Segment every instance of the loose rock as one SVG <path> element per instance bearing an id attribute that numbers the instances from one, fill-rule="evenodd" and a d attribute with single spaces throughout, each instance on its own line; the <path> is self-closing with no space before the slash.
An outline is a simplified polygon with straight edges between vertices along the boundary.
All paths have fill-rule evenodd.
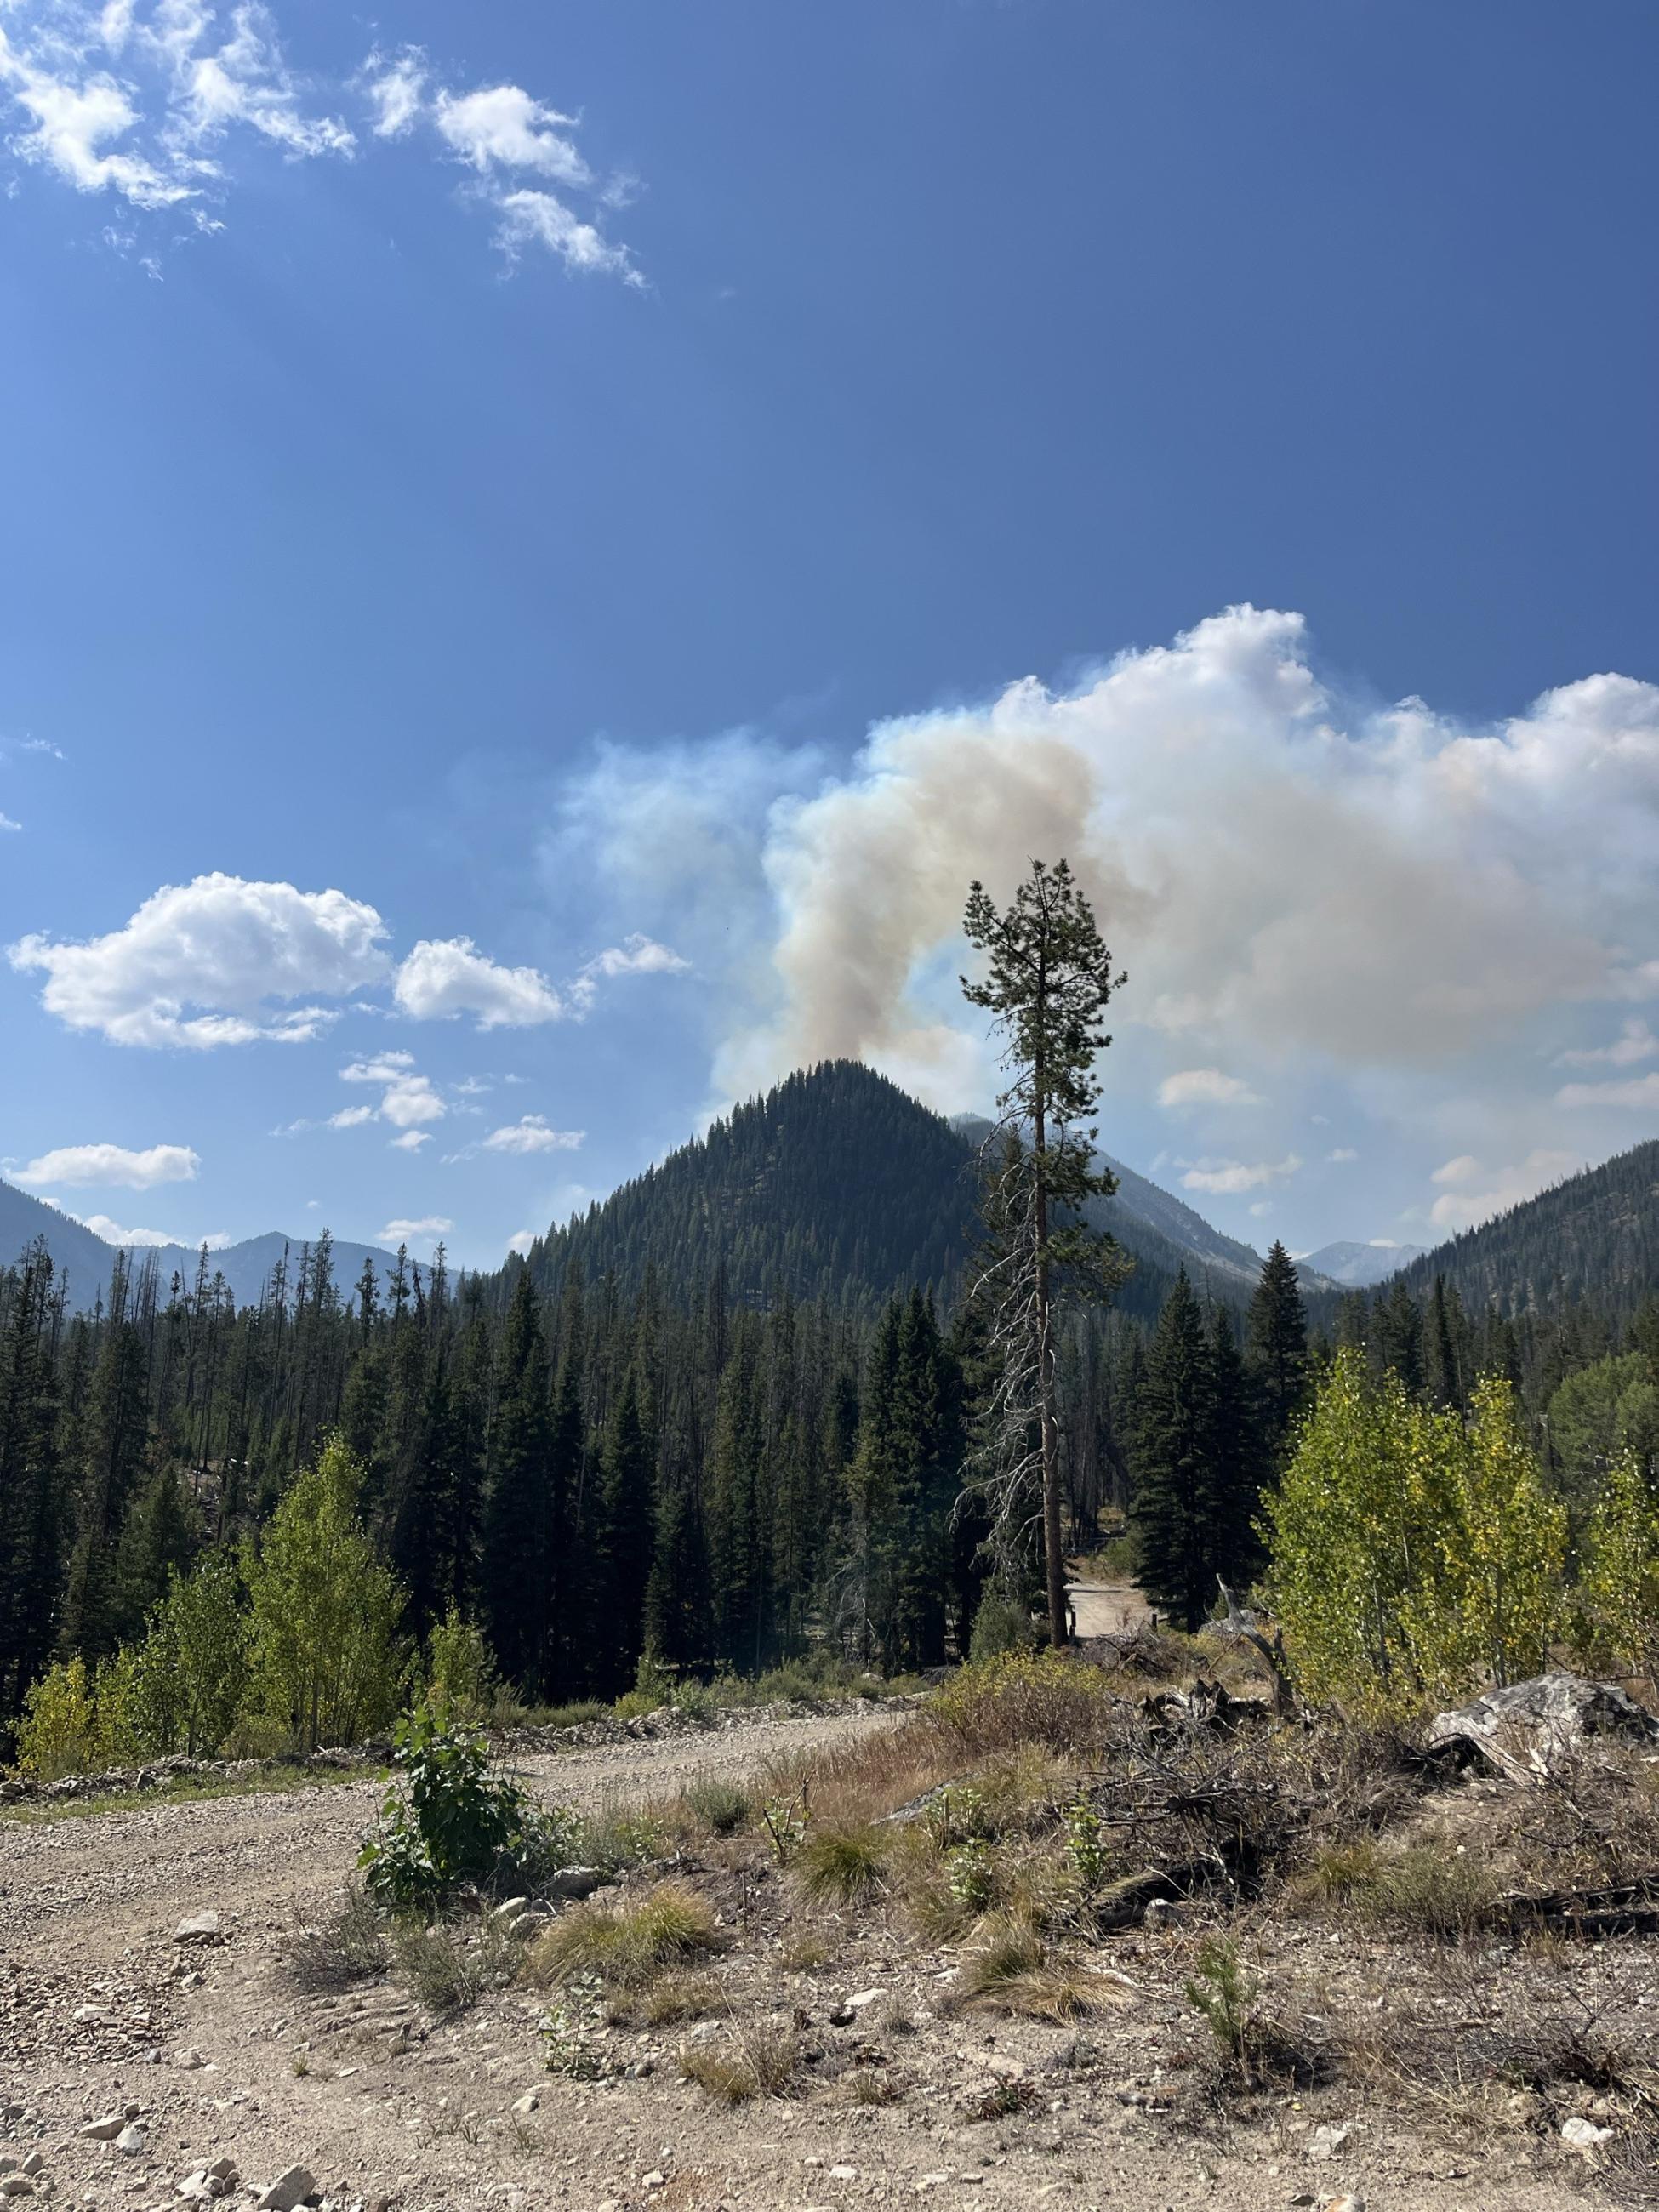
<path id="1" fill-rule="evenodd" d="M 297 2165 L 287 2170 L 264 2189 L 257 2200 L 259 2212 L 292 2212 L 319 2189 L 316 2180 L 307 2168 Z"/>

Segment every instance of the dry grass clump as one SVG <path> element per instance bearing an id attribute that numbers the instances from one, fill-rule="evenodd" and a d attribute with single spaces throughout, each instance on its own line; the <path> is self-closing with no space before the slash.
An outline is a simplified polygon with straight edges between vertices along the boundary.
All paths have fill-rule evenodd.
<path id="1" fill-rule="evenodd" d="M 998 1838 L 1015 1834 L 1037 1836 L 1058 1826 L 1066 1806 L 1077 1791 L 1078 1776 L 1067 1761 L 1041 1743 L 1024 1743 L 975 1772 L 970 1786 L 982 1812 L 983 1832 Z"/>
<path id="2" fill-rule="evenodd" d="M 1314 1863 L 1304 1889 L 1365 1920 L 1442 1942 L 1465 1942 L 1492 1923 L 1503 1887 L 1488 1858 L 1468 1849 L 1421 1841 L 1391 1852 L 1366 1839 L 1326 1849 Z"/>
<path id="3" fill-rule="evenodd" d="M 427 1926 L 410 1923 L 396 1929 L 392 1942 L 396 1970 L 410 1984 L 422 2005 L 439 2019 L 471 2008 L 483 1996 L 491 1979 L 490 1963 L 481 1948 L 469 1945 L 460 1929 L 441 1923 Z"/>
<path id="4" fill-rule="evenodd" d="M 763 2022 L 736 2030 L 725 2040 L 683 2045 L 677 2057 L 682 2073 L 719 2102 L 734 2106 L 757 2096 L 783 2096 L 791 2088 L 800 2069 L 801 2058 L 798 2039 Z"/>
<path id="5" fill-rule="evenodd" d="M 615 1991 L 605 2007 L 605 2016 L 609 2025 L 633 2027 L 662 2027 L 703 2018 L 723 2010 L 726 1997 L 719 1983 L 708 1975 L 667 1972 L 640 1988 Z"/>
<path id="6" fill-rule="evenodd" d="M 828 1823 L 852 1824 L 880 1821 L 960 1772 L 963 1762 L 957 1747 L 925 1713 L 878 1731 L 860 1741 L 769 1762 L 762 1795 L 775 1798 L 802 1798 L 814 1820 Z"/>
<path id="7" fill-rule="evenodd" d="M 748 1826 L 754 1814 L 754 1802 L 749 1792 L 736 1784 L 716 1778 L 705 1778 L 693 1783 L 684 1793 L 680 1804 L 694 1826 L 715 1837 L 729 1837 Z"/>
<path id="8" fill-rule="evenodd" d="M 965 1960 L 952 1996 L 952 2008 L 982 2008 L 1057 2022 L 1124 2006 L 1138 1994 L 1125 1976 L 1091 1969 L 1053 1949 L 1035 1922 L 1021 1916 L 998 1914 L 983 1923 L 979 1940 Z"/>
<path id="9" fill-rule="evenodd" d="M 794 1863 L 794 1875 L 807 1897 L 820 1904 L 860 1905 L 884 1894 L 888 1887 L 890 1838 L 872 1824 L 839 1822 L 813 1826 L 800 1847 Z"/>
<path id="10" fill-rule="evenodd" d="M 606 1905 L 586 1904 L 570 1910 L 532 1947 L 531 1969 L 539 1980 L 565 1983 L 591 1973 L 615 1989 L 641 1989 L 667 1969 L 719 1949 L 723 1941 L 708 1903 L 682 1882 L 661 1882 L 641 1898 Z"/>
<path id="11" fill-rule="evenodd" d="M 843 2092 L 852 2104 L 871 2107 L 888 2106 L 902 2100 L 904 2083 L 873 2059 L 867 2057 L 854 2063 L 842 2078 Z"/>
<path id="12" fill-rule="evenodd" d="M 811 1974 L 818 1972 L 829 1963 L 832 1954 L 830 1946 L 820 1937 L 813 1935 L 806 1935 L 790 1939 L 785 1942 L 780 1955 L 780 1963 L 785 1972 Z"/>
<path id="13" fill-rule="evenodd" d="M 354 1882 L 347 1887 L 337 1905 L 319 1926 L 298 1929 L 281 1946 L 283 1957 L 299 1987 L 311 1994 L 335 1990 L 377 1977 L 389 1966 L 391 1954 L 381 1917 L 361 1886 Z"/>

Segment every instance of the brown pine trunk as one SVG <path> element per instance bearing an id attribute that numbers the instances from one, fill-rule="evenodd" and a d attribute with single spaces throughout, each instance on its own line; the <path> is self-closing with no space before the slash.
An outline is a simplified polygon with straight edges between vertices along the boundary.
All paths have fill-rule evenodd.
<path id="1" fill-rule="evenodd" d="M 1038 1063 L 1034 1087 L 1034 1137 L 1038 1165 L 1035 1201 L 1037 1255 L 1035 1287 L 1038 1340 L 1038 1385 L 1045 1572 L 1050 1644 L 1057 1650 L 1070 1643 L 1063 1553 L 1058 1442 L 1054 1411 L 1054 1355 L 1047 1249 L 1048 1196 L 1042 1164 L 1046 1148 L 1046 1094 L 1043 1067 Z"/>

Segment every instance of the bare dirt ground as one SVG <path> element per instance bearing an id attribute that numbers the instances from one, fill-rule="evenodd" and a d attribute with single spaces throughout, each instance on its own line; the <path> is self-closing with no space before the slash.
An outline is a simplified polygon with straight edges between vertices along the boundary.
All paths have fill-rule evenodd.
<path id="1" fill-rule="evenodd" d="M 395 1979 L 326 1997 L 301 1994 L 281 1952 L 283 1939 L 340 1892 L 380 1789 L 364 1782 L 187 1804 L 134 1806 L 88 1818 L 0 1825 L 0 2151 L 45 2159 L 35 2199 L 97 2209 L 176 2207 L 179 2180 L 222 2155 L 256 2185 L 301 2162 L 334 2205 L 437 2212 L 468 2208 L 769 2207 L 785 2212 L 919 2202 L 947 2212 L 989 2204 L 1156 2212 L 1364 2203 L 1367 2212 L 1556 2212 L 1596 2184 L 1582 2161 L 1516 2152 L 1512 2136 L 1472 2143 L 1345 2091 L 1334 2101 L 1285 2095 L 1267 2115 L 1199 2131 L 1181 2116 L 1171 2087 L 1193 2058 L 1194 2018 L 1170 1972 L 1180 1936 L 1134 1931 L 1112 1954 L 1140 1992 L 1127 2008 L 1082 2027 L 946 2015 L 939 2005 L 953 1954 L 917 1948 L 882 1911 L 807 1912 L 787 1884 L 711 1860 L 700 1872 L 747 1942 L 713 1971 L 731 1976 L 732 2013 L 761 2033 L 811 2041 L 824 2062 L 792 2095 L 725 2110 L 680 2075 L 674 2055 L 686 2037 L 726 2027 L 600 2028 L 618 2075 L 599 2081 L 550 2075 L 540 2028 L 550 1999 L 519 1986 L 495 1992 L 447 2025 L 430 2021 Z M 758 1723 L 722 1734 L 588 1748 L 521 1762 L 538 1790 L 585 1808 L 667 1796 L 702 1776 L 748 1774 L 768 1759 L 891 1725 L 880 1713 Z M 137 2106 L 146 2139 L 131 2154 L 76 2133 L 87 2120 Z M 1315 1966 L 1357 1987 L 1389 1980 L 1388 1965 L 1351 1949 Z M 220 1913 L 223 1941 L 198 1948 L 174 1942 L 180 1917 L 208 1909 Z M 792 1970 L 787 1943 L 811 1933 L 823 1956 Z M 1322 2158 L 1317 2124 L 1354 2124 Z M 853 2091 L 879 2076 L 882 2101 Z"/>
<path id="2" fill-rule="evenodd" d="M 1127 1581 L 1109 1583 L 1085 1580 L 1068 1583 L 1067 1588 L 1073 1614 L 1075 1634 L 1080 1640 L 1123 1633 L 1152 1622 L 1153 1613 L 1139 1589 Z"/>

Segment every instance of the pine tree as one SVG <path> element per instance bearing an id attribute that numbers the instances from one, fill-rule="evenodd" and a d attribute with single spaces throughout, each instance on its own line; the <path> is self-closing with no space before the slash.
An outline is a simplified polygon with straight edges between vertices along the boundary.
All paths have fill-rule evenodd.
<path id="1" fill-rule="evenodd" d="M 1275 1469 L 1283 1463 L 1295 1422 L 1304 1407 L 1308 1388 L 1308 1323 L 1297 1269 L 1283 1243 L 1276 1239 L 1269 1250 L 1249 1309 L 1246 1327 L 1246 1362 L 1260 1408 L 1261 1446 Z"/>
<path id="2" fill-rule="evenodd" d="M 1262 1563 L 1263 1547 L 1255 1529 L 1263 1490 L 1271 1471 L 1258 1393 L 1239 1349 L 1231 1314 L 1219 1304 L 1212 1310 L 1210 1334 L 1210 1434 L 1208 1476 L 1212 1498 L 1211 1565 L 1214 1577 L 1231 1589 L 1248 1583 Z"/>
<path id="3" fill-rule="evenodd" d="M 485 1503 L 480 1593 L 491 1645 L 504 1674 L 531 1700 L 542 1695 L 551 1639 L 555 1534 L 547 1354 L 535 1292 L 527 1270 L 520 1270 L 503 1332 L 498 1369 L 496 1415 L 490 1437 L 489 1480 Z"/>
<path id="4" fill-rule="evenodd" d="M 1216 1595 L 1217 1498 L 1213 1369 L 1201 1310 L 1183 1268 L 1164 1310 L 1150 1347 L 1140 1404 L 1136 1455 L 1136 1492 L 1133 1511 L 1141 1585 L 1150 1598 L 1170 1610 L 1181 1626 L 1192 1632 L 1206 1619 Z"/>
<path id="5" fill-rule="evenodd" d="M 56 1630 L 68 1528 L 69 1501 L 59 1460 L 58 1389 L 51 1352 L 57 1287 L 53 1263 L 42 1243 L 24 1255 L 11 1296 L 9 1314 L 0 1338 L 0 1728 L 21 1710 L 25 1692 L 46 1662 Z"/>
<path id="6" fill-rule="evenodd" d="M 647 1586 L 655 1551 L 654 1450 L 642 1413 L 636 1370 L 629 1364 L 605 1439 L 602 1516 L 599 1535 L 596 1578 L 605 1600 L 598 1616 L 597 1656 L 600 1686 L 613 1697 L 631 1683 L 645 1641 Z"/>
<path id="7" fill-rule="evenodd" d="M 1055 1299 L 1069 1275 L 1103 1297 L 1127 1270 L 1110 1236 L 1088 1229 L 1079 1213 L 1087 1199 L 1111 1196 L 1117 1183 L 1094 1159 L 1097 1130 L 1088 1123 L 1101 1095 L 1094 1063 L 1111 1040 L 1100 1026 L 1113 988 L 1121 987 L 1091 908 L 1063 859 L 1051 870 L 1040 860 L 1001 913 L 979 883 L 971 885 L 963 925 L 969 942 L 989 957 L 986 979 L 962 984 L 969 1001 L 989 1012 L 1004 1040 L 1010 1084 L 999 1100 L 1006 1137 L 986 1211 L 999 1251 L 981 1273 L 980 1289 L 994 1297 L 1002 1401 L 995 1433 L 1005 1521 L 1019 1515 L 1031 1455 L 1026 1433 L 1035 1423 L 1049 1635 L 1056 1648 L 1068 1641 L 1059 1435 L 1055 1413 Z"/>

